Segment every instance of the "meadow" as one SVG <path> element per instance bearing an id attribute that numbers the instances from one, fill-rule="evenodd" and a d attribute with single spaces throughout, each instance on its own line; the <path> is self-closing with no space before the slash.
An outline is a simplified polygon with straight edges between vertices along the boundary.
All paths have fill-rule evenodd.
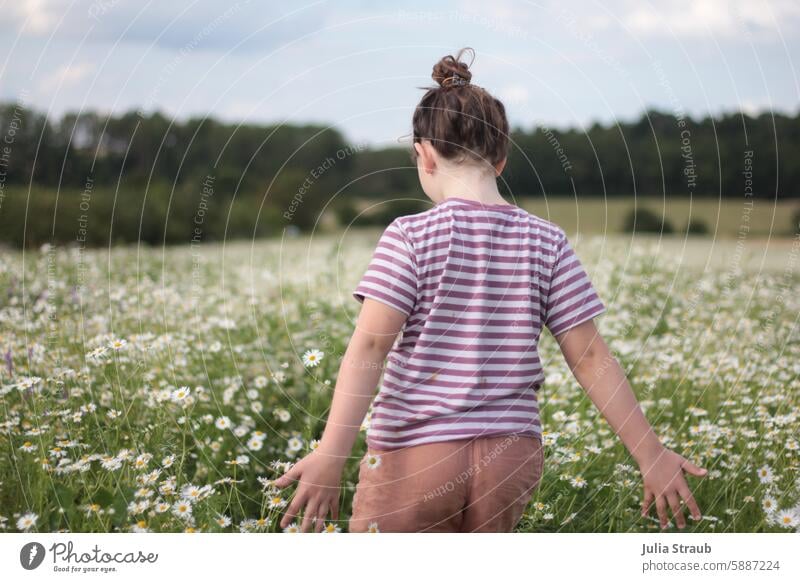
<path id="1" fill-rule="evenodd" d="M 132 246 L 96 250 L 44 247 L 35 251 L 0 253 L 0 451 L 0 531 L 274 532 L 292 491 L 272 488 L 271 480 L 318 444 L 339 366 L 359 308 L 351 293 L 367 264 L 380 231 L 373 229 L 263 241 L 156 248 Z M 576 248 L 609 310 L 596 323 L 625 369 L 647 416 L 664 443 L 710 471 L 704 479 L 688 478 L 704 516 L 697 523 L 688 518 L 687 532 L 797 532 L 800 518 L 800 446 L 798 442 L 800 391 L 800 239 L 771 240 L 589 235 L 574 238 Z M 552 337 L 544 333 L 539 347 L 548 377 L 540 393 L 546 448 L 544 475 L 517 530 L 529 532 L 658 532 L 657 516 L 640 517 L 642 486 L 637 466 L 569 372 Z M 326 532 L 346 531 L 359 460 L 364 454 L 363 431 L 344 474 L 339 523 L 327 523 Z"/>

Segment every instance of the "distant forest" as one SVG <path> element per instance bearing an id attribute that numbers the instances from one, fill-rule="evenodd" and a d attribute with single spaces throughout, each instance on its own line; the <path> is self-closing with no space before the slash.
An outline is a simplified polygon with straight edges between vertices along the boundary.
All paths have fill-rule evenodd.
<path id="1" fill-rule="evenodd" d="M 407 148 L 371 148 L 349 143 L 338 130 L 315 125 L 278 125 L 226 124 L 206 117 L 177 122 L 159 113 L 106 116 L 95 113 L 68 114 L 57 120 L 10 102 L 0 105 L 0 241 L 17 246 L 78 242 L 89 245 L 139 241 L 155 244 L 278 235 L 288 226 L 300 231 L 313 228 L 323 214 L 345 224 L 385 224 L 394 216 L 427 209 Z M 693 120 L 650 109 L 634 122 L 559 130 L 542 127 L 514 129 L 508 165 L 502 177 L 502 191 L 518 198 L 560 195 L 579 198 L 641 196 L 782 199 L 800 196 L 800 116 L 765 113 L 753 118 L 743 113 Z M 389 201 L 361 214 L 363 201 Z"/>

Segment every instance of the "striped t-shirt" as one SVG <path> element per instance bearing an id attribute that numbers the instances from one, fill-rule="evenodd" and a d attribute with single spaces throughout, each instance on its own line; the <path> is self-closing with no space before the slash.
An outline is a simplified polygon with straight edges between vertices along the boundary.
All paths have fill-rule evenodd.
<path id="1" fill-rule="evenodd" d="M 517 433 L 542 438 L 537 394 L 545 378 L 536 346 L 544 325 L 555 336 L 603 312 L 605 308 L 561 228 L 514 205 L 491 204 L 451 197 L 425 212 L 396 218 L 383 232 L 368 268 L 353 293 L 358 302 L 368 296 L 408 315 L 401 334 L 388 355 L 380 389 L 374 401 L 367 431 L 367 444 L 376 449 L 389 449 L 439 441 Z"/>

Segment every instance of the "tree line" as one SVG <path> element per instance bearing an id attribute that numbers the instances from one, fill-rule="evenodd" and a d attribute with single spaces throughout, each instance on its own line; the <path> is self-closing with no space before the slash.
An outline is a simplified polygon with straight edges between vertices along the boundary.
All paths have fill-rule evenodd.
<path id="1" fill-rule="evenodd" d="M 57 120 L 15 103 L 0 104 L 0 241 L 17 246 L 75 242 L 88 245 L 138 241 L 155 244 L 279 235 L 286 228 L 307 230 L 334 220 L 344 224 L 386 224 L 395 216 L 428 208 L 407 148 L 375 148 L 349 143 L 337 129 L 321 125 L 264 125 L 223 123 L 210 117 L 174 120 L 160 113 L 105 115 L 96 112 L 68 113 Z M 513 129 L 508 163 L 501 180 L 501 190 L 516 197 L 565 196 L 581 198 L 643 196 L 781 199 L 800 195 L 800 117 L 768 112 L 754 117 L 739 113 L 693 120 L 650 109 L 637 120 L 606 125 L 595 123 L 587 128 L 554 129 L 542 126 Z"/>

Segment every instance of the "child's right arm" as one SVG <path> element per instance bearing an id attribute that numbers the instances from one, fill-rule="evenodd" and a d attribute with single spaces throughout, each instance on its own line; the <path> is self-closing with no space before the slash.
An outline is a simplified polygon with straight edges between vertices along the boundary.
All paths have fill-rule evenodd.
<path id="1" fill-rule="evenodd" d="M 662 528 L 666 527 L 668 520 L 666 507 L 670 507 L 680 529 L 685 528 L 685 519 L 680 504 L 680 497 L 686 502 L 694 519 L 700 519 L 700 511 L 684 478 L 683 471 L 699 477 L 704 476 L 707 472 L 662 444 L 645 417 L 621 367 L 590 319 L 560 334 L 555 337 L 568 364 L 577 380 L 623 442 L 640 467 L 644 483 L 644 496 L 641 515 L 646 516 L 654 499 Z"/>
<path id="2" fill-rule="evenodd" d="M 379 381 L 384 362 L 407 318 L 405 314 L 367 296 L 361 308 L 355 330 L 349 342 L 339 370 L 330 412 L 319 446 L 311 453 L 296 463 L 273 483 L 281 489 L 294 481 L 298 482 L 297 490 L 281 521 L 281 527 L 286 527 L 302 510 L 303 516 L 301 531 L 308 531 L 312 524 L 312 519 L 317 517 L 316 530 L 320 529 L 328 511 L 334 520 L 338 518 L 338 502 L 340 481 L 344 465 L 350 453 Z"/>

